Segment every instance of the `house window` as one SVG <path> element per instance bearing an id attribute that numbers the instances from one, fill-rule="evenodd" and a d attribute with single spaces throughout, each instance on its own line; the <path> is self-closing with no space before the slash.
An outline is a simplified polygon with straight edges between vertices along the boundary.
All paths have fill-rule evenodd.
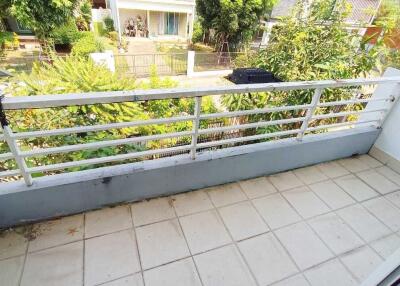
<path id="1" fill-rule="evenodd" d="M 178 35 L 179 25 L 179 14 L 174 12 L 166 12 L 165 15 L 165 21 L 164 30 L 164 34 L 169 35 Z"/>

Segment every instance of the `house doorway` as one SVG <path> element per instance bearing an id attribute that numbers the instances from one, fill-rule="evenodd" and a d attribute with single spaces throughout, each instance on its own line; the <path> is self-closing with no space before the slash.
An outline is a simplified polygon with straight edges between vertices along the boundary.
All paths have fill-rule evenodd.
<path id="1" fill-rule="evenodd" d="M 164 28 L 164 34 L 169 35 L 178 35 L 179 27 L 179 14 L 174 12 L 167 12 L 165 13 Z"/>

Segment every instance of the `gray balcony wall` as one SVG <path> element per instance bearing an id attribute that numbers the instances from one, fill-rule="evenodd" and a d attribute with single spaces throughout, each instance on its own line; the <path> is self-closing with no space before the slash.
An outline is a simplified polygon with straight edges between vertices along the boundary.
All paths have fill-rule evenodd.
<path id="1" fill-rule="evenodd" d="M 288 139 L 232 148 L 199 154 L 196 160 L 191 160 L 188 155 L 123 165 L 39 178 L 35 178 L 33 186 L 28 187 L 22 182 L 4 183 L 0 185 L 0 227 L 4 227 L 77 213 L 123 202 L 136 201 L 154 197 L 173 194 L 270 174 L 359 154 L 364 154 L 368 152 L 380 133 L 380 129 L 366 127 L 316 135 L 305 136 L 302 142 L 292 139 Z"/>

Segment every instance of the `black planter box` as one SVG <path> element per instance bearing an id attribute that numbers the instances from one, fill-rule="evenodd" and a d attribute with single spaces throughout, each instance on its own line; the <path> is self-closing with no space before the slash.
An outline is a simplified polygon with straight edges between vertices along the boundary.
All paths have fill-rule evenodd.
<path id="1" fill-rule="evenodd" d="M 233 70 L 233 73 L 228 76 L 228 79 L 232 82 L 236 84 L 242 84 L 263 83 L 280 82 L 282 81 L 275 77 L 272 73 L 260 68 L 239 68 Z"/>

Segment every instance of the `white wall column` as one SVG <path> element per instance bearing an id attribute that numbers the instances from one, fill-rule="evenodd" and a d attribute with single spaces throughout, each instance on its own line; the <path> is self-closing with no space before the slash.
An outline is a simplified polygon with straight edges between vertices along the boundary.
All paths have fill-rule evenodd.
<path id="1" fill-rule="evenodd" d="M 151 11 L 147 10 L 147 26 L 148 34 L 148 38 L 150 38 L 150 12 Z"/>

